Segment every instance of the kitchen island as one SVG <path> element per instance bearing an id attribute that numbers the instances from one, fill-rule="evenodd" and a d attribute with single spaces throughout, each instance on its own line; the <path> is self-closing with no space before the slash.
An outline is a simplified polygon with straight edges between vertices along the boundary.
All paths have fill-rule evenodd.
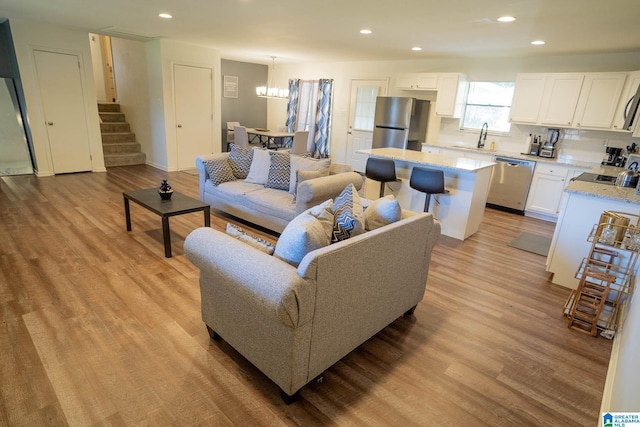
<path id="1" fill-rule="evenodd" d="M 357 152 L 368 156 L 394 160 L 396 168 L 396 174 L 399 182 L 387 184 L 403 209 L 420 212 L 424 209 L 425 194 L 410 188 L 409 181 L 413 167 L 417 166 L 444 171 L 445 187 L 450 193 L 432 197 L 429 211 L 441 222 L 443 235 L 463 240 L 476 233 L 483 217 L 492 170 L 496 163 L 466 158 L 435 155 L 423 152 L 393 148 L 377 148 L 373 149 L 358 150 Z M 365 187 L 365 197 L 369 199 L 376 199 L 379 195 L 379 182 L 367 179 Z"/>
<path id="2" fill-rule="evenodd" d="M 591 243 L 587 241 L 594 225 L 600 221 L 601 214 L 605 211 L 614 211 L 630 213 L 636 215 L 640 214 L 640 195 L 636 194 L 635 188 L 628 188 L 598 183 L 579 181 L 572 181 L 565 190 L 565 195 L 547 259 L 547 271 L 553 273 L 552 283 L 576 290 L 579 281 L 575 277 L 576 272 L 583 258 L 587 256 L 591 247 Z M 615 176 L 624 169 L 611 167 L 601 167 L 589 172 L 596 174 Z"/>

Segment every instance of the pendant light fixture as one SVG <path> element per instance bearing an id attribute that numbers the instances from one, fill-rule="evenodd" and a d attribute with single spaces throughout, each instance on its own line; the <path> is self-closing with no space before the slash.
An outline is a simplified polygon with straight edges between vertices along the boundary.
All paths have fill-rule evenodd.
<path id="1" fill-rule="evenodd" d="M 268 78 L 267 82 L 265 86 L 260 86 L 256 87 L 256 93 L 258 97 L 265 98 L 288 99 L 289 95 L 289 91 L 288 87 L 283 88 L 279 88 L 276 84 L 272 83 L 272 75 L 275 68 L 275 63 L 276 57 L 271 55 L 272 61 L 272 67 L 268 74 Z"/>

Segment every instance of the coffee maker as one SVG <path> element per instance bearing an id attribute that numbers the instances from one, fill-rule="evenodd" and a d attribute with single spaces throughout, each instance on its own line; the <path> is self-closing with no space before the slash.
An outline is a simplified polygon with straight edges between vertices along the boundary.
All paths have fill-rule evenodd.
<path id="1" fill-rule="evenodd" d="M 622 149 L 614 147 L 606 147 L 606 155 L 601 164 L 607 166 L 625 167 L 626 158 L 622 154 Z"/>

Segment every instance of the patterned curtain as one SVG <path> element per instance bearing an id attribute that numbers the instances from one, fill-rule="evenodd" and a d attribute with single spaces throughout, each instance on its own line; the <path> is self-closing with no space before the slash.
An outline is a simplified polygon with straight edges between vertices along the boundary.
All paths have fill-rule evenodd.
<path id="1" fill-rule="evenodd" d="M 287 132 L 294 132 L 298 109 L 298 99 L 299 95 L 300 79 L 289 79 L 289 99 L 287 107 L 287 119 L 285 124 Z"/>
<path id="2" fill-rule="evenodd" d="M 332 96 L 334 79 L 319 79 L 319 90 L 316 115 L 315 136 L 314 135 L 315 149 L 313 156 L 316 158 L 327 158 L 330 154 L 330 138 L 331 118 Z"/>

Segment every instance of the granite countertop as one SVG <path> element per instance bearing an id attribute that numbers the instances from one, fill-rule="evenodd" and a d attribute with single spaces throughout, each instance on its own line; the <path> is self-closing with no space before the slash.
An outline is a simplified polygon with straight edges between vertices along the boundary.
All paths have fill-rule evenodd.
<path id="1" fill-rule="evenodd" d="M 640 204 L 640 195 L 636 195 L 636 189 L 627 187 L 619 187 L 611 185 L 580 181 L 571 181 L 565 189 L 566 192 L 586 195 L 599 198 L 636 204 Z"/>
<path id="2" fill-rule="evenodd" d="M 370 155 L 376 157 L 386 158 L 396 160 L 444 169 L 468 172 L 476 172 L 483 169 L 493 167 L 496 163 L 473 159 L 437 155 L 416 151 L 397 148 L 377 148 L 375 149 L 367 149 L 357 150 L 358 153 Z"/>
<path id="3" fill-rule="evenodd" d="M 597 163 L 581 161 L 569 157 L 553 158 L 547 158 L 520 153 L 506 152 L 498 150 L 492 151 L 486 146 L 482 149 L 472 146 L 465 145 L 464 143 L 460 143 L 460 145 L 438 145 L 423 143 L 422 147 L 429 147 L 456 150 L 463 152 L 467 151 L 494 156 L 505 157 L 526 160 L 535 161 L 541 163 L 547 163 L 584 168 L 592 168 L 598 166 Z"/>

